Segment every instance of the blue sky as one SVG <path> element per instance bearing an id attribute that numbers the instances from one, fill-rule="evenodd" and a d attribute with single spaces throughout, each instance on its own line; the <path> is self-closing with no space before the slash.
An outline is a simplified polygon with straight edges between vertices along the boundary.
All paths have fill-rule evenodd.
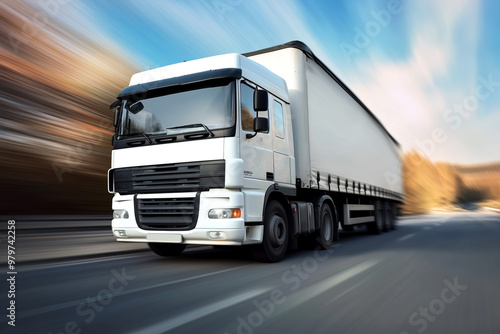
<path id="1" fill-rule="evenodd" d="M 258 1 L 224 0 L 110 1 L 83 0 L 65 3 L 58 18 L 94 39 L 118 50 L 143 70 L 187 60 L 231 52 L 243 53 L 295 40 L 303 41 L 359 96 L 401 144 L 404 150 L 417 149 L 434 161 L 446 161 L 456 163 L 480 163 L 500 160 L 500 19 L 500 1 L 490 0 L 479 1 L 465 0 L 429 1 L 411 0 L 333 1 L 264 0 Z"/>

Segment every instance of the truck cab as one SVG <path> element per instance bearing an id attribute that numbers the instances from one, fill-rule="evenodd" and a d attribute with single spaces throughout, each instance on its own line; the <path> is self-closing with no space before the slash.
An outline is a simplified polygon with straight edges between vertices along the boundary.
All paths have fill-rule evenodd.
<path id="1" fill-rule="evenodd" d="M 292 127 L 287 86 L 284 80 L 261 65 L 239 54 L 228 54 L 168 66 L 135 74 L 126 88 L 119 94 L 114 104 L 116 131 L 114 135 L 111 168 L 108 173 L 108 191 L 114 194 L 112 204 L 113 210 L 112 231 L 119 242 L 146 242 L 158 255 L 174 255 L 182 252 L 187 244 L 224 245 L 262 244 L 264 236 L 264 219 L 267 201 L 276 193 L 294 195 L 296 177 Z M 283 240 L 284 225 L 277 222 L 273 235 L 277 236 L 274 245 L 281 249 L 288 240 Z"/>

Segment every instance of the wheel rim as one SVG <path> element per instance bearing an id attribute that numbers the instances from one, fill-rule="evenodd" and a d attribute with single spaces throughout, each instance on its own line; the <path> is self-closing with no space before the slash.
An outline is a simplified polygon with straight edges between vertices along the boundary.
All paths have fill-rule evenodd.
<path id="1" fill-rule="evenodd" d="M 283 245 L 285 243 L 286 239 L 286 226 L 285 222 L 283 218 L 276 214 L 275 213 L 272 217 L 270 224 L 270 237 L 271 245 L 274 247 L 279 247 Z"/>

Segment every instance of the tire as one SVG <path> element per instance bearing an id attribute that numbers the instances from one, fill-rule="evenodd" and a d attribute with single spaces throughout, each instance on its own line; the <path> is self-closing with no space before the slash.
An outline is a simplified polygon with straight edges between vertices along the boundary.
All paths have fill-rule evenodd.
<path id="1" fill-rule="evenodd" d="M 388 232 L 389 230 L 389 219 L 390 221 L 389 213 L 387 209 L 388 207 L 388 203 L 386 202 L 381 202 L 380 204 L 382 208 L 381 213 L 382 211 L 382 222 L 381 224 L 382 232 Z M 380 223 L 379 226 L 380 228 Z"/>
<path id="2" fill-rule="evenodd" d="M 325 250 L 330 248 L 333 242 L 335 232 L 334 227 L 334 223 L 335 219 L 331 207 L 327 203 L 323 203 L 321 207 L 318 219 L 319 219 L 319 226 L 320 226 L 319 230 L 315 232 L 315 239 L 316 243 L 321 249 Z"/>
<path id="3" fill-rule="evenodd" d="M 187 245 L 183 244 L 179 244 L 161 243 L 148 243 L 148 245 L 153 252 L 158 255 L 164 257 L 175 256 L 179 255 L 183 252 Z"/>
<path id="4" fill-rule="evenodd" d="M 384 211 L 386 230 L 384 231 L 390 231 L 392 230 L 393 220 L 391 209 L 391 203 L 389 202 L 385 202 L 384 205 Z"/>
<path id="5" fill-rule="evenodd" d="M 289 233 L 288 218 L 285 210 L 280 202 L 274 200 L 269 202 L 265 210 L 264 223 L 264 234 L 262 243 L 253 247 L 252 252 L 255 259 L 262 262 L 279 262 L 285 255 L 287 250 L 289 239 Z"/>
<path id="6" fill-rule="evenodd" d="M 389 226 L 390 230 L 396 230 L 396 222 L 397 212 L 397 208 L 395 203 L 391 203 L 389 206 L 390 221 L 390 225 Z"/>
<path id="7" fill-rule="evenodd" d="M 384 202 L 378 201 L 375 204 L 375 221 L 370 223 L 369 225 L 369 229 L 372 234 L 379 234 L 387 230 L 385 215 L 385 210 L 383 203 Z"/>

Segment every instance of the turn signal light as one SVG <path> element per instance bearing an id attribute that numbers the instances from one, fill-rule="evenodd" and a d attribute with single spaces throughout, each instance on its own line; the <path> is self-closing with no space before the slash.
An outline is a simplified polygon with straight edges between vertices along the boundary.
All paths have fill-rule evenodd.
<path id="1" fill-rule="evenodd" d="M 208 214 L 209 219 L 223 219 L 236 218 L 240 218 L 241 216 L 241 209 L 237 208 L 233 209 L 211 209 Z"/>

